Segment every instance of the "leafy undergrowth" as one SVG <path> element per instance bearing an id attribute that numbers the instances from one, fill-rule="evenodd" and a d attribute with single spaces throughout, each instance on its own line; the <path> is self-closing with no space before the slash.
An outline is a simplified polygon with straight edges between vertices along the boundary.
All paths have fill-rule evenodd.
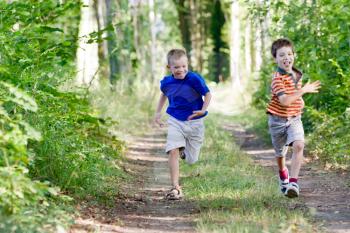
<path id="1" fill-rule="evenodd" d="M 73 200 L 88 199 L 105 203 L 111 203 L 118 192 L 118 182 L 127 178 L 120 166 L 125 143 L 108 133 L 108 129 L 117 123 L 111 120 L 99 117 L 91 106 L 85 92 L 76 90 L 62 91 L 62 85 L 75 78 L 76 72 L 74 63 L 81 2 L 70 0 L 59 3 L 53 0 L 45 1 L 24 1 L 0 2 L 0 8 L 2 9 L 0 37 L 4 46 L 0 46 L 0 189 L 0 232 L 55 232 L 71 223 Z"/>
<path id="2" fill-rule="evenodd" d="M 316 112 L 318 120 L 315 124 L 314 130 L 308 136 L 308 142 L 307 144 L 309 148 L 310 154 L 316 158 L 320 159 L 327 167 L 331 167 L 335 169 L 341 169 L 349 171 L 350 169 L 350 110 L 342 114 L 341 114 L 336 117 L 325 114 L 321 114 Z"/>
<path id="3" fill-rule="evenodd" d="M 253 164 L 250 158 L 240 152 L 229 133 L 224 131 L 218 124 L 220 117 L 211 115 L 206 120 L 206 138 L 202 149 L 200 161 L 195 165 L 186 165 L 182 166 L 182 174 L 184 174 L 182 181 L 186 194 L 186 198 L 198 203 L 201 213 L 197 227 L 200 232 L 314 232 L 314 228 L 308 219 L 308 214 L 304 208 L 296 208 L 298 206 L 298 200 L 290 200 L 281 195 L 278 189 L 275 176 L 265 169 Z"/>

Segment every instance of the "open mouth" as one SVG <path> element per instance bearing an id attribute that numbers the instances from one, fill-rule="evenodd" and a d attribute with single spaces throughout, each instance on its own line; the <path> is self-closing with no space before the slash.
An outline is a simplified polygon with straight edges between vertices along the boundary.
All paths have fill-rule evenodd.
<path id="1" fill-rule="evenodd" d="M 288 61 L 283 61 L 284 68 L 285 67 L 289 69 L 292 65 L 292 61 L 290 61 L 286 60 Z"/>
<path id="2" fill-rule="evenodd" d="M 285 61 L 282 63 L 286 66 L 290 66 L 292 62 L 290 61 Z"/>
<path id="3" fill-rule="evenodd" d="M 176 73 L 176 76 L 178 77 L 182 77 L 186 74 L 182 72 L 183 73 Z"/>

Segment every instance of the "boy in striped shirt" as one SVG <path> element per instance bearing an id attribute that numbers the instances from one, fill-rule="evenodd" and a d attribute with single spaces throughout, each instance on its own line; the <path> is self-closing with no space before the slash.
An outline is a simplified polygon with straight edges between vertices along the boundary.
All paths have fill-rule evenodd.
<path id="1" fill-rule="evenodd" d="M 278 39 L 272 43 L 271 53 L 278 66 L 272 80 L 271 89 L 272 93 L 270 102 L 267 108 L 269 131 L 271 135 L 272 143 L 275 150 L 277 162 L 279 170 L 279 178 L 281 190 L 285 195 L 291 198 L 299 196 L 298 176 L 303 159 L 304 139 L 304 132 L 301 118 L 302 110 L 304 106 L 304 102 L 302 96 L 307 93 L 317 93 L 321 86 L 319 81 L 308 83 L 302 86 L 302 73 L 293 66 L 294 62 L 294 50 L 291 41 L 284 39 Z M 285 156 L 288 150 L 288 146 L 292 146 L 293 151 L 290 171 L 290 175 L 285 163 Z"/>

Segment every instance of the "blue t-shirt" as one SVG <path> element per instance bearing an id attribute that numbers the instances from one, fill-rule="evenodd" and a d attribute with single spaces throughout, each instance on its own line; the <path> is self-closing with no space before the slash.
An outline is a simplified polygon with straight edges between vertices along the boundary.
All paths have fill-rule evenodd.
<path id="1" fill-rule="evenodd" d="M 182 121 L 186 121 L 189 116 L 193 114 L 193 111 L 201 110 L 203 105 L 203 97 L 209 90 L 203 78 L 198 74 L 194 72 L 188 72 L 184 79 L 174 79 L 173 75 L 165 76 L 161 82 L 160 89 L 168 99 L 169 105 L 166 112 L 170 115 L 177 119 Z M 198 119 L 203 117 L 207 115 L 207 111 L 204 116 L 197 117 L 193 119 Z"/>

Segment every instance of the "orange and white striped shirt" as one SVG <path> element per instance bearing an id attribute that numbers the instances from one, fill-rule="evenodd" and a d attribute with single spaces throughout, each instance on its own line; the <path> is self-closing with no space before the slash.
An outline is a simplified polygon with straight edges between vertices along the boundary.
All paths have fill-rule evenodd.
<path id="1" fill-rule="evenodd" d="M 304 106 L 303 99 L 301 97 L 292 103 L 288 106 L 282 106 L 280 102 L 278 97 L 284 94 L 288 95 L 292 95 L 302 87 L 302 73 L 298 70 L 293 67 L 293 71 L 294 71 L 297 77 L 293 77 L 293 75 L 278 67 L 276 72 L 274 73 L 271 85 L 271 99 L 267 107 L 267 113 L 268 113 L 282 117 L 286 117 L 286 118 L 300 115 Z"/>

